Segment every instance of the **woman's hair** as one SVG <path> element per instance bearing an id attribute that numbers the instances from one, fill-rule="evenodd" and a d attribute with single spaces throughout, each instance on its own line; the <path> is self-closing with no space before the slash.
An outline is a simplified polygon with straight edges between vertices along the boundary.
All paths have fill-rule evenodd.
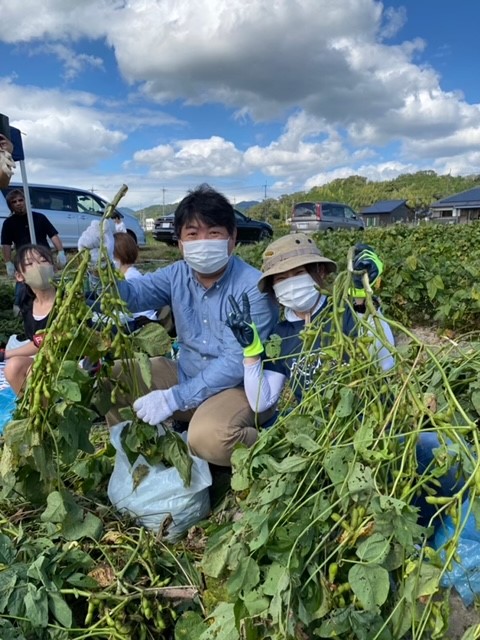
<path id="1" fill-rule="evenodd" d="M 40 256 L 47 260 L 50 264 L 54 265 L 53 255 L 50 249 L 42 245 L 32 244 L 28 244 L 20 247 L 20 248 L 16 253 L 14 260 L 14 265 L 17 272 L 22 273 L 25 271 L 25 267 L 29 257 L 32 253 L 36 253 Z"/>
<path id="2" fill-rule="evenodd" d="M 139 252 L 138 247 L 135 241 L 129 233 L 114 233 L 114 257 L 119 260 L 121 264 L 126 264 L 130 265 L 135 263 L 138 257 Z"/>

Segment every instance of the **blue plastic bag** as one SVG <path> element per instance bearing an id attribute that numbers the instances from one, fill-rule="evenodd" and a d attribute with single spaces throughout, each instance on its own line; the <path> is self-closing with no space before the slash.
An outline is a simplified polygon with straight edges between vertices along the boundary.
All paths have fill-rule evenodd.
<path id="1" fill-rule="evenodd" d="M 6 387 L 0 390 L 0 434 L 2 434 L 5 427 L 12 419 L 13 414 L 15 409 L 16 401 L 16 396 L 14 392 L 11 387 Z"/>
<path id="2" fill-rule="evenodd" d="M 452 561 L 451 569 L 444 574 L 441 583 L 443 587 L 454 587 L 460 596 L 465 606 L 470 606 L 473 602 L 475 597 L 480 595 L 480 531 L 477 527 L 474 515 L 470 511 L 470 502 L 468 498 L 462 505 L 461 522 L 465 523 L 459 539 L 457 550 L 458 562 Z M 454 536 L 456 528 L 450 516 L 444 518 L 442 524 L 437 529 L 434 536 L 434 546 L 437 550 L 445 544 Z"/>

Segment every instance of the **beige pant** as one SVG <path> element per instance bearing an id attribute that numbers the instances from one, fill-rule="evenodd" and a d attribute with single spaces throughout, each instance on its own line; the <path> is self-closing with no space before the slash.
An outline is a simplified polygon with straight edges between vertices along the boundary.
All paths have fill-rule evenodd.
<path id="1" fill-rule="evenodd" d="M 234 388 L 222 391 L 210 397 L 195 409 L 184 412 L 179 411 L 173 414 L 173 419 L 189 422 L 188 431 L 188 444 L 193 454 L 213 464 L 221 466 L 230 466 L 231 453 L 236 443 L 242 443 L 249 447 L 257 440 L 258 431 L 255 425 L 261 425 L 273 415 L 274 410 L 272 409 L 256 416 L 250 407 L 243 388 Z M 177 365 L 175 361 L 162 357 L 150 358 L 152 369 L 152 387 L 147 388 L 138 370 L 134 373 L 139 393 L 135 398 L 127 393 L 118 399 L 116 406 L 107 413 L 107 424 L 111 426 L 123 420 L 118 411 L 123 406 L 132 405 L 135 399 L 155 389 L 166 389 L 178 384 Z M 125 374 L 121 374 L 121 367 L 119 363 L 114 366 L 113 377 L 121 376 L 125 379 Z M 129 388 L 133 389 L 132 383 Z"/>

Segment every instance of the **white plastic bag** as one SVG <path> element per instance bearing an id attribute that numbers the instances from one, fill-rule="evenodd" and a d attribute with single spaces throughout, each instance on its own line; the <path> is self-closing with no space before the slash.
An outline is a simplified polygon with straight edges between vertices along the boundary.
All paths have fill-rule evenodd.
<path id="1" fill-rule="evenodd" d="M 210 470 L 207 462 L 193 455 L 191 482 L 189 486 L 185 487 L 176 467 L 167 468 L 163 464 L 149 465 L 142 455 L 131 465 L 121 445 L 121 432 L 128 422 L 121 422 L 110 429 L 110 439 L 116 450 L 114 469 L 110 478 L 108 488 L 109 499 L 118 510 L 127 512 L 148 528 L 158 531 L 167 517 L 173 521 L 168 525 L 165 539 L 171 542 L 175 541 L 189 528 L 208 515 L 210 508 L 208 488 L 212 482 Z M 133 473 L 140 464 L 149 468 L 149 473 L 134 490 Z M 186 432 L 181 436 L 186 442 Z"/>
<path id="2" fill-rule="evenodd" d="M 28 339 L 23 340 L 19 340 L 16 334 L 10 336 L 8 340 L 5 348 L 8 350 L 16 349 L 17 348 L 30 343 L 30 340 Z"/>

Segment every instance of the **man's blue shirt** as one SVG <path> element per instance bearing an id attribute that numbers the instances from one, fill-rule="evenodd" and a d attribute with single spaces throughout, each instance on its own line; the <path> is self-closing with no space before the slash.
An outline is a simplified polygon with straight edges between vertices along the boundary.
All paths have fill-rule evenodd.
<path id="1" fill-rule="evenodd" d="M 275 301 L 266 294 L 261 294 L 257 286 L 261 273 L 236 256 L 231 256 L 225 270 L 216 283 L 207 289 L 199 283 L 190 267 L 182 260 L 137 279 L 118 283 L 119 292 L 132 312 L 148 308 L 158 309 L 170 304 L 174 318 L 180 350 L 178 364 L 179 384 L 173 387 L 173 394 L 181 410 L 195 408 L 209 397 L 223 390 L 243 385 L 243 350 L 225 323 L 231 308 L 228 299 L 229 294 L 240 302 L 243 292 L 247 293 L 250 301 L 252 321 L 256 324 L 261 340 L 265 341 L 271 333 L 278 317 L 278 310 Z"/>

